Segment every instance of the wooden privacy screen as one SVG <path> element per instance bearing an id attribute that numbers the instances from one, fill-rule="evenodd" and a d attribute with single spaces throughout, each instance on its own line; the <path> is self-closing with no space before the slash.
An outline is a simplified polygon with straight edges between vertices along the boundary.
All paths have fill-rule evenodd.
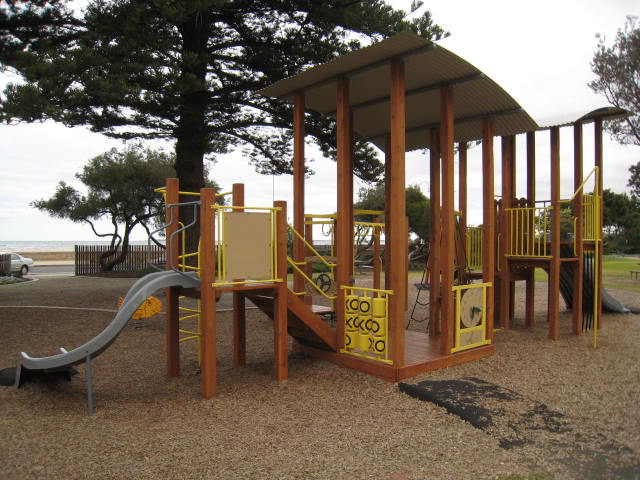
<path id="1" fill-rule="evenodd" d="M 259 280 L 273 278 L 272 239 L 272 213 L 240 212 L 233 212 L 224 212 L 223 228 L 224 232 L 223 241 L 225 245 L 226 271 L 226 280 L 248 279 Z"/>

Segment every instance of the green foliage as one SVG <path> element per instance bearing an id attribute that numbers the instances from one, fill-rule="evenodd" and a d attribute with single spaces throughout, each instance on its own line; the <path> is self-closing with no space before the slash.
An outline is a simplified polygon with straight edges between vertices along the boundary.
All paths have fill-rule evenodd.
<path id="1" fill-rule="evenodd" d="M 144 148 L 139 144 L 134 144 L 121 151 L 114 149 L 93 158 L 76 176 L 87 188 L 87 193 L 83 194 L 64 182 L 60 182 L 52 198 L 32 202 L 32 206 L 55 217 L 78 223 L 87 222 L 97 236 L 110 239 L 111 250 L 102 256 L 101 263 L 103 270 L 109 270 L 116 264 L 124 260 L 128 250 L 130 233 L 139 224 L 149 232 L 151 222 L 162 213 L 163 205 L 162 196 L 154 192 L 155 188 L 164 184 L 166 178 L 176 176 L 173 167 L 174 157 L 163 152 Z M 113 231 L 108 233 L 98 233 L 95 226 L 95 220 L 108 218 L 113 226 Z M 121 247 L 121 254 L 113 258 L 113 253 Z M 109 261 L 104 260 L 108 257 L 112 257 Z"/>
<path id="2" fill-rule="evenodd" d="M 406 197 L 406 212 L 409 222 L 409 231 L 415 234 L 423 243 L 428 241 L 430 221 L 430 206 L 429 199 L 423 194 L 417 185 L 408 186 L 405 192 Z M 385 191 L 384 184 L 378 184 L 370 188 L 362 188 L 358 193 L 358 200 L 354 205 L 355 209 L 385 211 Z M 372 221 L 372 216 L 359 216 L 358 219 L 364 221 Z"/>
<path id="3" fill-rule="evenodd" d="M 605 235 L 605 253 L 636 253 L 640 252 L 640 204 L 637 197 L 629 197 L 626 193 L 622 194 L 616 193 L 606 188 L 603 193 L 603 228 Z"/>
<path id="4" fill-rule="evenodd" d="M 636 163 L 638 164 L 633 165 L 628 169 L 631 174 L 627 185 L 631 188 L 631 195 L 636 201 L 640 201 L 640 162 Z"/>
<path id="5" fill-rule="evenodd" d="M 599 35 L 599 44 L 591 64 L 593 72 L 597 75 L 597 79 L 588 84 L 597 93 L 603 94 L 611 104 L 631 111 L 633 115 L 626 119 L 609 122 L 606 127 L 617 141 L 623 144 L 631 144 L 640 145 L 640 25 L 638 21 L 638 17 L 628 16 L 623 30 L 618 30 L 613 46 L 607 47 L 605 43 L 605 38 Z"/>
<path id="6" fill-rule="evenodd" d="M 203 159 L 241 148 L 260 172 L 278 174 L 291 171 L 291 138 L 292 108 L 278 100 L 258 97 L 253 92 L 313 65 L 323 63 L 366 43 L 408 29 L 430 39 L 443 37 L 446 33 L 432 22 L 429 12 L 408 22 L 405 11 L 392 9 L 384 0 L 334 0 L 319 2 L 312 0 L 208 0 L 177 2 L 173 0 L 91 0 L 81 14 L 70 11 L 65 0 L 2 0 L 8 6 L 0 12 L 0 64 L 22 75 L 24 83 L 8 85 L 0 102 L 0 120 L 8 123 L 51 119 L 69 125 L 89 125 L 93 131 L 117 138 L 172 138 L 176 140 L 176 171 L 184 190 L 197 190 L 204 184 Z M 306 130 L 326 155 L 335 156 L 335 123 L 331 119 L 308 112 Z M 357 139 L 354 157 L 356 174 L 370 181 L 383 172 L 374 150 L 361 139 Z"/>

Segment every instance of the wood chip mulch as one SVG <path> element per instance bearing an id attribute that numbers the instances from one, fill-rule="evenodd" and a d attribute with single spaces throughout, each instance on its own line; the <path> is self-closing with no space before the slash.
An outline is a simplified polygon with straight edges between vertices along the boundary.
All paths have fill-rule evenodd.
<path id="1" fill-rule="evenodd" d="M 628 460 L 637 462 L 640 455 L 640 315 L 606 314 L 599 337 L 599 348 L 592 349 L 590 335 L 570 335 L 570 312 L 561 313 L 561 337 L 556 343 L 547 338 L 545 314 L 546 285 L 538 285 L 535 329 L 524 328 L 524 306 L 518 301 L 513 327 L 495 334 L 496 354 L 486 359 L 422 375 L 409 381 L 468 381 L 469 377 L 497 385 L 513 394 L 519 415 L 542 404 L 572 427 L 560 443 L 558 433 L 537 429 L 539 417 L 523 423 L 519 417 L 515 430 L 493 413 L 495 430 L 481 430 L 441 406 L 409 397 L 393 384 L 296 353 L 289 355 L 289 381 L 277 384 L 273 379 L 273 325 L 259 310 L 248 311 L 248 365 L 242 368 L 233 366 L 231 313 L 218 314 L 218 396 L 208 402 L 202 398 L 196 344 L 188 341 L 181 345 L 181 377 L 167 378 L 164 374 L 164 315 L 156 315 L 137 327 L 128 326 L 113 345 L 93 361 L 96 414 L 92 417 L 86 415 L 86 376 L 82 364 L 71 381 L 29 383 L 22 388 L 0 387 L 0 476 L 3 480 L 54 479 L 397 479 L 488 479 L 537 474 L 553 479 L 584 478 L 575 473 L 590 469 L 584 455 L 574 457 L 584 470 L 555 460 L 562 443 L 580 442 L 567 448 L 594 451 L 602 446 L 601 437 L 626 452 Z M 0 287 L 0 368 L 13 367 L 20 350 L 35 356 L 52 355 L 60 346 L 69 349 L 82 344 L 100 332 L 114 317 L 108 312 L 14 307 L 40 305 L 111 309 L 136 279 L 65 277 Z M 640 307 L 640 294 L 610 291 L 628 305 Z M 599 478 L 612 478 L 613 467 L 607 463 Z M 500 412 L 500 398 L 486 408 Z M 524 440 L 505 449 L 504 440 Z M 223 306 L 231 303 L 224 293 Z"/>

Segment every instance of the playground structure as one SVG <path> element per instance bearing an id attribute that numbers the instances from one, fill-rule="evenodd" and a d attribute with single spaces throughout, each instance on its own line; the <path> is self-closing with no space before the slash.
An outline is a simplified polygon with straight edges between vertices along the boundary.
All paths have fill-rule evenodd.
<path id="1" fill-rule="evenodd" d="M 509 328 L 514 308 L 514 281 L 526 281 L 526 326 L 534 326 L 534 268 L 547 270 L 549 338 L 558 339 L 559 294 L 573 310 L 572 330 L 576 335 L 590 329 L 595 335 L 602 324 L 602 215 L 603 167 L 602 120 L 627 115 L 624 110 L 608 107 L 590 112 L 566 124 L 541 128 L 502 88 L 473 66 L 446 49 L 409 33 L 402 33 L 271 85 L 259 94 L 286 99 L 294 104 L 294 174 L 293 225 L 287 225 L 287 202 L 277 201 L 271 206 L 245 206 L 243 184 L 234 184 L 232 192 L 217 194 L 231 197 L 231 205 L 217 205 L 214 189 L 181 193 L 177 179 L 169 179 L 162 191 L 166 201 L 167 271 L 142 278 L 125 298 L 121 312 L 100 341 L 45 359 L 32 359 L 24 353 L 18 367 L 45 370 L 89 361 L 113 341 L 130 315 L 156 288 L 166 288 L 166 374 L 180 375 L 180 342 L 186 338 L 198 339 L 204 398 L 217 394 L 216 349 L 216 302 L 222 292 L 233 295 L 234 365 L 246 365 L 246 302 L 247 298 L 273 319 L 275 378 L 280 381 L 288 378 L 288 336 L 294 338 L 295 348 L 338 365 L 395 381 L 433 370 L 479 359 L 493 354 L 493 327 Z M 408 240 L 405 210 L 405 152 L 426 147 L 430 152 L 431 224 L 427 273 L 423 283 L 429 294 L 429 329 L 424 333 L 405 329 L 408 300 Z M 304 122 L 306 108 L 335 117 L 337 126 L 337 212 L 325 215 L 306 214 L 304 204 L 305 171 Z M 353 138 L 356 133 L 385 151 L 385 211 L 356 213 L 353 206 Z M 482 227 L 467 227 L 467 141 L 482 141 L 483 218 Z M 549 130 L 551 199 L 541 205 L 536 196 L 536 131 Z M 574 135 L 573 175 L 575 192 L 567 201 L 560 198 L 560 127 L 572 126 Z M 356 285 L 354 242 L 358 229 L 369 228 L 373 253 L 369 266 L 373 272 L 373 286 Z M 516 199 L 516 137 L 526 135 L 526 198 Z M 585 177 L 583 162 L 583 125 L 594 123 L 594 167 Z M 320 224 L 330 225 L 333 247 L 327 256 L 314 248 L 313 226 Z M 498 201 L 494 187 L 494 139 L 501 137 L 501 189 Z M 457 226 L 454 205 L 454 143 L 459 153 L 459 208 Z M 185 251 L 184 233 L 195 225 L 199 221 L 198 251 Z M 181 338 L 181 318 L 198 318 L 198 327 Z M 199 307 L 180 312 L 180 297 L 197 298 Z M 313 264 L 325 266 L 327 282 L 312 278 Z M 355 222 L 357 213 L 377 216 L 373 222 Z M 189 223 L 182 225 L 179 211 L 194 211 Z M 314 305 L 314 297 L 324 297 L 329 305 Z M 384 273 L 381 264 L 381 235 L 384 239 Z M 288 266 L 294 274 L 291 289 L 287 281 Z M 571 219 L 562 223 L 563 208 Z M 335 324 L 325 318 L 332 312 Z"/>
<path id="2" fill-rule="evenodd" d="M 608 107 L 596 110 L 565 124 L 574 128 L 574 194 L 568 200 L 560 200 L 560 129 L 564 124 L 542 128 L 494 82 L 471 65 L 445 49 L 411 34 L 403 33 L 276 83 L 258 93 L 291 101 L 294 106 L 294 177 L 293 226 L 285 225 L 286 203 L 277 201 L 261 215 L 270 215 L 271 229 L 251 235 L 251 244 L 234 243 L 230 218 L 248 211 L 241 196 L 234 196 L 231 207 L 213 207 L 215 192 L 205 189 L 201 193 L 201 245 L 216 245 L 218 265 L 213 269 L 213 248 L 200 252 L 202 288 L 195 293 L 202 301 L 203 393 L 208 398 L 216 394 L 215 349 L 215 292 L 234 292 L 234 362 L 245 365 L 245 299 L 249 299 L 274 319 L 275 376 L 279 381 L 287 378 L 287 333 L 295 339 L 295 348 L 320 358 L 393 381 L 427 371 L 478 359 L 493 353 L 493 327 L 509 328 L 514 306 L 514 281 L 526 281 L 526 326 L 534 326 L 533 296 L 534 268 L 542 268 L 549 273 L 549 338 L 558 339 L 559 294 L 573 310 L 572 332 L 579 334 L 590 329 L 596 335 L 601 324 L 602 296 L 601 280 L 602 120 L 626 115 L 623 110 Z M 405 330 L 405 315 L 408 305 L 407 227 L 405 213 L 405 151 L 426 147 L 430 149 L 431 232 L 427 282 L 429 289 L 429 329 L 427 333 Z M 354 132 L 376 144 L 385 152 L 386 211 L 369 213 L 385 218 L 371 223 L 384 237 L 385 270 L 382 278 L 378 254 L 373 255 L 374 288 L 355 285 L 354 239 L 358 230 L 353 204 L 353 169 L 352 146 Z M 337 212 L 321 216 L 304 213 L 304 119 L 306 107 L 337 118 Z M 482 141 L 483 201 L 483 225 L 471 228 L 466 226 L 467 141 Z M 542 129 L 550 132 L 551 199 L 540 206 L 535 196 L 535 134 Z M 515 144 L 518 133 L 527 135 L 526 199 L 515 198 Z M 333 241 L 331 255 L 321 255 L 313 246 L 313 222 L 331 223 Z M 594 168 L 584 176 L 582 128 L 591 122 L 595 124 Z M 176 320 L 168 319 L 168 374 L 178 374 Z M 317 286 L 310 273 L 312 263 L 325 264 L 335 285 L 330 295 Z M 454 202 L 454 142 L 459 150 L 459 237 L 468 241 L 457 241 Z M 249 264 L 265 263 L 260 273 L 241 269 L 230 273 L 224 264 L 239 253 L 243 251 Z M 494 136 L 501 137 L 502 184 L 498 201 L 494 189 Z M 331 308 L 313 305 L 313 295 L 322 295 L 331 301 Z M 330 326 L 320 314 L 333 309 L 336 327 Z M 178 186 L 166 186 L 174 198 L 168 204 L 179 204 Z M 286 283 L 287 263 L 294 270 L 291 290 Z M 571 218 L 569 232 L 560 217 L 564 208 Z M 251 222 L 237 232 L 260 232 Z M 292 252 L 286 251 L 287 228 L 291 231 Z M 216 226 L 210 210 L 217 210 Z"/>

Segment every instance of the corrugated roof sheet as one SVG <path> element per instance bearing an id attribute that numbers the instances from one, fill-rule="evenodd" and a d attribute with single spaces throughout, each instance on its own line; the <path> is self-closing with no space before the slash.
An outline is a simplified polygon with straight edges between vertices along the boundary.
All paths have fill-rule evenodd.
<path id="1" fill-rule="evenodd" d="M 439 87 L 445 84 L 453 85 L 455 126 L 453 139 L 459 142 L 481 139 L 482 118 L 494 118 L 494 135 L 508 135 L 542 129 L 531 117 L 504 89 L 474 66 L 451 51 L 409 32 L 402 32 L 382 41 L 307 70 L 297 75 L 277 82 L 257 93 L 265 96 L 280 97 L 290 101 L 293 94 L 301 92 L 305 94 L 306 107 L 321 113 L 334 115 L 336 108 L 336 79 L 347 76 L 350 81 L 350 101 L 353 111 L 354 131 L 383 149 L 390 127 L 389 85 L 390 81 L 390 61 L 401 57 L 405 64 L 407 151 L 429 147 L 429 129 L 439 126 L 440 104 Z M 590 122 L 588 115 L 594 115 L 595 111 L 580 118 Z"/>
<path id="2" fill-rule="evenodd" d="M 606 106 L 597 109 L 591 110 L 585 113 L 575 113 L 564 115 L 560 117 L 545 119 L 539 122 L 540 130 L 544 130 L 555 127 L 562 127 L 572 125 L 577 122 L 580 122 L 584 124 L 592 122 L 597 118 L 601 118 L 605 120 L 613 120 L 625 118 L 632 113 L 620 107 Z"/>

